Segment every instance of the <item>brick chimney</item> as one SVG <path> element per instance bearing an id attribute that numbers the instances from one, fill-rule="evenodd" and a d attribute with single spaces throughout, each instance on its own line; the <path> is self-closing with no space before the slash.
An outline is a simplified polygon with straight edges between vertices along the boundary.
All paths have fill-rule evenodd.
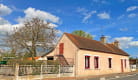
<path id="1" fill-rule="evenodd" d="M 115 44 L 113 45 L 119 48 L 119 41 L 115 40 L 113 43 Z"/>
<path id="2" fill-rule="evenodd" d="M 101 43 L 106 44 L 106 38 L 103 34 L 100 38 Z"/>

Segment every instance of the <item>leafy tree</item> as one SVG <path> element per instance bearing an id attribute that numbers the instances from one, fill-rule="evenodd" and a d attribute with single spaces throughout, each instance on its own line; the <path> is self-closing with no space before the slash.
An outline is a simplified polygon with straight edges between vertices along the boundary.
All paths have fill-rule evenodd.
<path id="1" fill-rule="evenodd" d="M 57 37 L 56 34 L 57 30 L 55 29 L 51 26 L 50 27 L 50 23 L 46 22 L 43 22 L 45 21 L 38 19 L 40 18 L 32 18 L 34 19 L 24 22 L 24 24 L 21 28 L 15 29 L 14 33 L 10 34 L 9 33 L 6 40 L 9 46 L 10 48 L 11 46 L 12 52 L 16 53 L 20 51 L 23 52 L 30 53 L 32 57 L 35 57 L 37 53 L 37 48 L 39 47 L 43 48 L 44 52 L 47 49 L 51 49 L 54 45 L 55 42 L 57 38 L 55 37 Z"/>
<path id="2" fill-rule="evenodd" d="M 92 35 L 81 30 L 75 30 L 77 31 L 73 31 L 72 34 L 76 35 L 87 38 L 92 39 L 93 39 L 93 36 Z"/>

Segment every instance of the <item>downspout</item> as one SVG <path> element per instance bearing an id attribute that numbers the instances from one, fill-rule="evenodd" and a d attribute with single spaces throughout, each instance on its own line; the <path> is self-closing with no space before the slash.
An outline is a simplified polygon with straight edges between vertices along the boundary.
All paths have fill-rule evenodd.
<path id="1" fill-rule="evenodd" d="M 79 49 L 77 48 L 75 55 L 75 60 L 74 58 L 75 62 L 74 60 L 75 64 L 75 77 L 77 77 L 78 72 L 77 74 L 78 68 L 77 69 L 78 65 L 78 53 Z"/>

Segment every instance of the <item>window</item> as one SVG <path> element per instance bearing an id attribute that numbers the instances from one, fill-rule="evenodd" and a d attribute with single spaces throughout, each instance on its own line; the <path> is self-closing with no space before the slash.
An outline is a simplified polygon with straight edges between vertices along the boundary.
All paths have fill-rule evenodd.
<path id="1" fill-rule="evenodd" d="M 90 56 L 85 56 L 85 69 L 89 69 L 90 67 Z"/>
<path id="2" fill-rule="evenodd" d="M 124 59 L 124 65 L 126 69 L 126 59 Z"/>
<path id="3" fill-rule="evenodd" d="M 108 58 L 109 68 L 112 68 L 112 58 Z"/>
<path id="4" fill-rule="evenodd" d="M 64 50 L 64 43 L 60 43 L 59 46 L 59 54 L 63 54 Z"/>
<path id="5" fill-rule="evenodd" d="M 94 58 L 94 67 L 95 69 L 99 68 L 99 58 L 100 57 L 96 56 Z"/>
<path id="6" fill-rule="evenodd" d="M 54 60 L 53 56 L 49 57 L 47 57 L 47 60 Z"/>

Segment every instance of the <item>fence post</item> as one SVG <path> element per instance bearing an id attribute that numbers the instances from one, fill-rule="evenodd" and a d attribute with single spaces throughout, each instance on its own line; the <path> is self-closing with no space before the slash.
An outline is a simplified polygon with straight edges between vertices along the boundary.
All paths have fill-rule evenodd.
<path id="1" fill-rule="evenodd" d="M 74 78 L 75 74 L 75 66 L 73 64 L 72 69 L 72 75 Z"/>
<path id="2" fill-rule="evenodd" d="M 61 66 L 59 64 L 59 70 L 58 77 L 62 76 L 60 74 L 60 70 Z"/>
<path id="3" fill-rule="evenodd" d="M 41 63 L 41 67 L 40 78 L 42 80 L 43 78 L 43 65 Z"/>
<path id="4" fill-rule="evenodd" d="M 19 75 L 18 77 L 19 73 L 19 65 L 20 64 L 16 63 L 15 68 L 15 80 L 19 80 Z"/>

